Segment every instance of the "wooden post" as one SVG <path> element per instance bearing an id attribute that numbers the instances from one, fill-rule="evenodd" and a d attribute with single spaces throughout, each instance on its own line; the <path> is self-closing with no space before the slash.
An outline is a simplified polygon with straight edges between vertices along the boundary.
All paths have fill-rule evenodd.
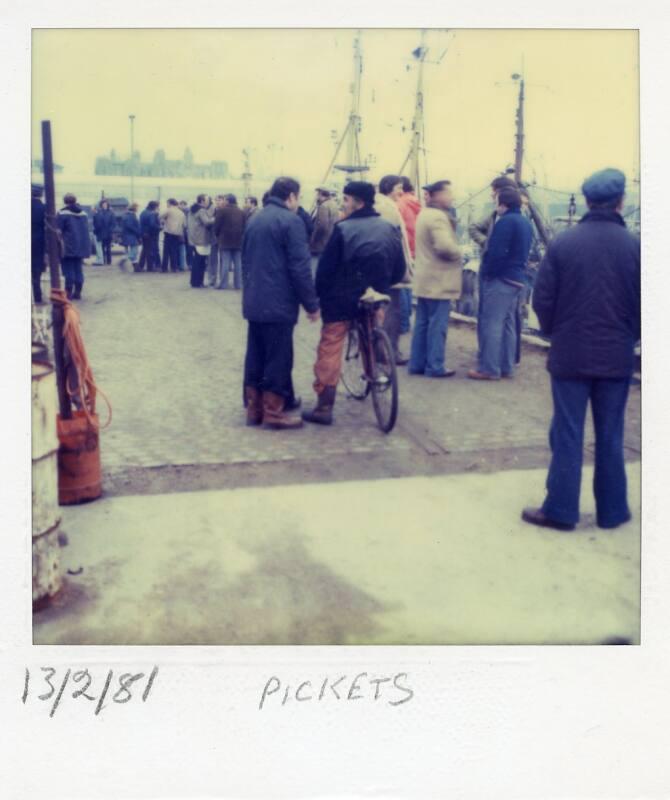
<path id="1" fill-rule="evenodd" d="M 46 216 L 46 239 L 50 273 L 51 289 L 60 289 L 60 258 L 55 207 L 55 193 L 51 130 L 50 121 L 42 121 L 43 166 L 45 182 Z M 63 338 L 64 316 L 62 304 L 52 302 L 52 313 L 54 352 L 59 407 L 61 418 L 66 419 L 71 418 L 71 404 L 66 388 L 66 372 L 64 360 L 64 342 Z"/>

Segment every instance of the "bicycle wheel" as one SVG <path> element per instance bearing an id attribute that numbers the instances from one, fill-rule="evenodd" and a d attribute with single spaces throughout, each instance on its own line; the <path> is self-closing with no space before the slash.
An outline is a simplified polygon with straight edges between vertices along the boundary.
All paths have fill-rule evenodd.
<path id="1" fill-rule="evenodd" d="M 370 390 L 370 385 L 365 376 L 365 372 L 361 355 L 358 331 L 354 324 L 349 331 L 344 356 L 341 375 L 341 380 L 349 396 L 358 400 L 364 400 Z"/>
<path id="2" fill-rule="evenodd" d="M 371 387 L 373 404 L 378 424 L 383 433 L 389 433 L 393 428 L 397 419 L 398 405 L 398 386 L 395 361 L 389 338 L 383 330 L 375 328 L 373 332 L 374 353 L 373 380 Z"/>

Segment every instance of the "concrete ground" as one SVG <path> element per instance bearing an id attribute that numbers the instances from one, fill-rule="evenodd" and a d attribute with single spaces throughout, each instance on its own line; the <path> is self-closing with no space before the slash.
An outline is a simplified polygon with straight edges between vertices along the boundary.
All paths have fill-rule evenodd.
<path id="1" fill-rule="evenodd" d="M 577 532 L 563 533 L 528 526 L 519 520 L 520 508 L 541 498 L 544 471 L 511 471 L 489 475 L 458 475 L 110 498 L 65 511 L 63 526 L 70 540 L 63 552 L 64 568 L 77 573 L 51 607 L 35 616 L 35 644 L 486 644 L 597 643 L 615 635 L 639 642 L 640 544 L 638 519 L 612 532 L 594 527 L 589 468 L 584 475 L 585 514 Z M 639 506 L 639 466 L 629 468 L 632 505 Z"/>
<path id="2" fill-rule="evenodd" d="M 371 404 L 338 397 L 333 428 L 311 426 L 289 434 L 245 428 L 241 404 L 241 369 L 245 340 L 239 293 L 189 289 L 188 274 L 125 274 L 113 267 L 87 267 L 83 301 L 79 305 L 84 339 L 97 382 L 113 402 L 114 418 L 101 437 L 104 497 L 92 504 L 61 509 L 69 544 L 61 550 L 67 585 L 47 608 L 34 614 L 34 643 L 114 644 L 324 644 L 597 642 L 614 635 L 639 640 L 639 526 L 640 388 L 631 388 L 625 441 L 634 521 L 612 533 L 594 527 L 589 467 L 585 470 L 582 527 L 572 535 L 534 529 L 518 520 L 522 506 L 541 503 L 548 459 L 547 436 L 551 407 L 544 352 L 526 346 L 516 379 L 483 385 L 464 378 L 474 361 L 475 337 L 471 327 L 454 325 L 449 331 L 448 360 L 458 376 L 442 382 L 401 373 L 399 424 L 389 437 L 377 431 Z M 302 319 L 296 329 L 294 381 L 298 392 L 311 402 L 312 365 L 319 328 Z M 591 459 L 594 438 L 588 423 L 586 461 Z"/>

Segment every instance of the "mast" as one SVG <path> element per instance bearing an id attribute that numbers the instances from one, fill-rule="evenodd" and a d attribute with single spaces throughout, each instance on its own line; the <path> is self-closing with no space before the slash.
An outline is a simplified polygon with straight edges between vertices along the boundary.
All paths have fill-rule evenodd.
<path id="1" fill-rule="evenodd" d="M 516 134 L 515 157 L 515 178 L 518 185 L 521 185 L 524 147 L 524 112 L 525 90 L 525 84 L 523 76 L 516 74 L 511 77 L 519 80 L 519 89 L 518 102 L 516 114 Z"/>
<path id="2" fill-rule="evenodd" d="M 245 148 L 242 151 L 244 158 L 244 171 L 241 177 L 243 181 L 244 191 L 245 198 L 251 195 L 251 180 L 253 176 L 250 169 L 250 157 L 249 150 Z"/>
<path id="3" fill-rule="evenodd" d="M 353 44 L 354 57 L 353 74 L 353 80 L 350 90 L 352 96 L 351 107 L 348 121 L 341 138 L 338 142 L 333 156 L 324 176 L 322 183 L 326 183 L 333 169 L 339 170 L 350 175 L 358 174 L 359 178 L 370 167 L 361 164 L 360 153 L 359 135 L 362 125 L 360 113 L 360 101 L 362 70 L 362 52 L 360 43 L 361 31 L 357 31 Z M 345 151 L 347 160 L 346 164 L 336 164 L 337 157 L 346 141 Z"/>
<path id="4" fill-rule="evenodd" d="M 419 190 L 421 183 L 420 153 L 424 134 L 423 76 L 424 72 L 424 63 L 427 52 L 425 45 L 426 31 L 422 29 L 420 46 L 412 54 L 418 61 L 417 83 L 410 149 L 400 169 L 398 174 L 402 175 L 409 163 L 409 177 L 412 182 L 419 197 L 423 200 L 423 195 Z"/>

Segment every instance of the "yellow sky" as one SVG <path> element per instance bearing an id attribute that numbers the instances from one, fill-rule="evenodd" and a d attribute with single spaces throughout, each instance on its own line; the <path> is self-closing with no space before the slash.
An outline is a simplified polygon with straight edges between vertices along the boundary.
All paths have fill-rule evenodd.
<path id="1" fill-rule="evenodd" d="M 40 156 L 39 121 L 52 119 L 55 159 L 73 173 L 92 172 L 95 156 L 115 148 L 122 157 L 129 153 L 129 113 L 136 114 L 135 143 L 145 160 L 158 148 L 164 148 L 168 158 L 179 158 L 188 144 L 198 161 L 227 160 L 233 173 L 242 172 L 242 147 L 252 148 L 252 170 L 293 174 L 304 180 L 320 177 L 332 155 L 331 130 L 342 131 L 349 111 L 353 31 L 345 30 L 36 30 L 33 35 L 33 154 Z M 430 179 L 448 177 L 464 190 L 475 190 L 513 160 L 516 87 L 509 76 L 523 68 L 527 84 L 525 177 L 560 188 L 576 189 L 586 174 L 605 165 L 620 166 L 630 176 L 639 163 L 638 36 L 632 31 L 522 30 L 428 31 L 429 60 L 436 60 L 447 50 L 440 64 L 427 64 L 425 72 L 426 145 Z M 362 36 L 364 67 L 361 101 L 361 155 L 375 154 L 375 175 L 398 171 L 409 145 L 408 127 L 412 117 L 416 74 L 411 52 L 419 43 L 418 30 L 365 30 Z"/>

